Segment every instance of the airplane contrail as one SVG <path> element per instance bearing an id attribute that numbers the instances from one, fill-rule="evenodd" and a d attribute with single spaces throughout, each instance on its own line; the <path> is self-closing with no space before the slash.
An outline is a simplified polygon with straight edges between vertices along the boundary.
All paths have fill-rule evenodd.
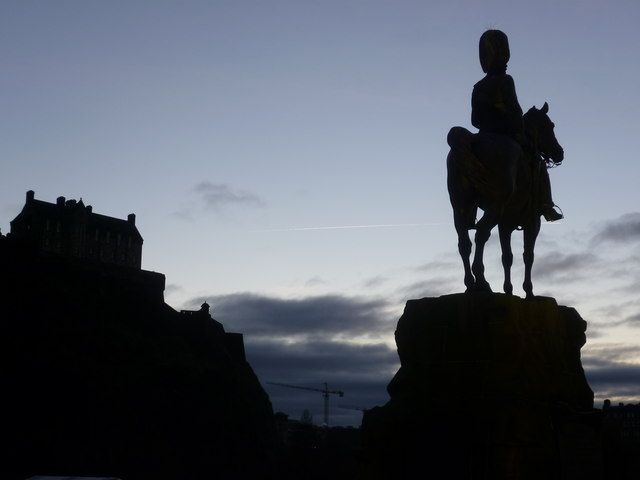
<path id="1" fill-rule="evenodd" d="M 252 230 L 252 232 L 282 232 L 305 231 L 328 230 L 356 229 L 375 228 L 407 227 L 430 226 L 437 226 L 444 225 L 444 223 L 437 222 L 439 223 L 418 223 L 396 224 L 380 224 L 358 225 L 321 226 L 301 227 L 293 227 L 273 229 L 266 229 Z"/>

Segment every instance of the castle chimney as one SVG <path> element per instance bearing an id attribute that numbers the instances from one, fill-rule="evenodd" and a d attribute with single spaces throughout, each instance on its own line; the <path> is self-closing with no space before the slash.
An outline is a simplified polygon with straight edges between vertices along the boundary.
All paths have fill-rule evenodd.
<path id="1" fill-rule="evenodd" d="M 34 200 L 34 191 L 32 190 L 30 190 L 26 192 L 26 202 L 29 203 Z"/>
<path id="2" fill-rule="evenodd" d="M 59 196 L 61 197 L 58 197 L 56 202 L 57 206 L 64 206 L 65 204 L 65 200 L 66 200 L 64 196 Z"/>
<path id="3" fill-rule="evenodd" d="M 87 205 L 86 208 L 86 212 L 90 214 L 91 212 L 92 214 L 92 207 L 91 205 Z"/>
<path id="4" fill-rule="evenodd" d="M 135 226 L 136 215 L 133 213 L 132 213 L 128 215 L 127 219 L 129 223 Z"/>

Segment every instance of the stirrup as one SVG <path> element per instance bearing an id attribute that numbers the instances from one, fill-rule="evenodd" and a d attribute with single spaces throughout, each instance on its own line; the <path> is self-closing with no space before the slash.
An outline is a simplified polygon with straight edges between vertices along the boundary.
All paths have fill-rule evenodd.
<path id="1" fill-rule="evenodd" d="M 547 222 L 552 222 L 560 220 L 564 218 L 563 212 L 560 207 L 555 204 L 549 205 L 544 206 L 542 214 Z M 560 212 L 555 210 L 556 206 Z"/>

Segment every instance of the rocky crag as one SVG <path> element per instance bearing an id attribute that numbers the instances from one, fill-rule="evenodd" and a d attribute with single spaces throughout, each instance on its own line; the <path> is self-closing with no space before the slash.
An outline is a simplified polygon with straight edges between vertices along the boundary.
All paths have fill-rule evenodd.
<path id="1" fill-rule="evenodd" d="M 271 403 L 244 357 L 241 335 L 228 333 L 205 312 L 176 312 L 163 301 L 164 275 L 142 270 L 45 255 L 0 235 L 0 351 L 2 355 L 0 410 L 0 436 L 4 446 L 0 455 L 0 477 L 22 479 L 35 475 L 106 475 L 125 479 L 274 478 L 277 450 L 276 432 Z"/>
<path id="2" fill-rule="evenodd" d="M 587 382 L 581 365 L 580 350 L 585 343 L 586 323 L 573 308 L 559 306 L 553 298 L 540 297 L 530 300 L 499 294 L 458 294 L 409 301 L 398 323 L 395 335 L 401 367 L 388 386 L 390 402 L 366 412 L 362 426 L 364 452 L 362 477 L 372 479 L 434 478 L 488 480 L 513 479 L 602 479 L 602 461 L 599 442 L 599 415 L 593 408 L 593 393 Z"/>

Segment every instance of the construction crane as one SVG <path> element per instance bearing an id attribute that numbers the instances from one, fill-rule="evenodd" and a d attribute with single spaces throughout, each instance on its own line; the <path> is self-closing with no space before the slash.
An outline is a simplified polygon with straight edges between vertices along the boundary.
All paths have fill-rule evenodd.
<path id="1" fill-rule="evenodd" d="M 332 394 L 338 395 L 340 397 L 344 397 L 344 392 L 337 390 L 329 390 L 328 385 L 325 381 L 323 390 L 319 388 L 305 387 L 287 384 L 274 382 L 266 382 L 267 384 L 289 388 L 304 390 L 309 391 L 313 391 L 322 393 L 324 401 L 324 423 L 328 428 L 329 424 L 329 396 Z"/>

